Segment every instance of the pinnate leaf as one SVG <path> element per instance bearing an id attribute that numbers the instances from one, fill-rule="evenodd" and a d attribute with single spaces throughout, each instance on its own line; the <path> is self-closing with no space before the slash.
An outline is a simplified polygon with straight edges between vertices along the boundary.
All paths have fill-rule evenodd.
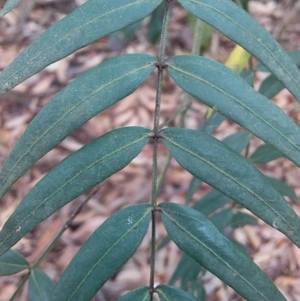
<path id="1" fill-rule="evenodd" d="M 34 74 L 38 72 L 50 64 L 59 60 L 94 41 L 137 21 L 144 18 L 154 10 L 163 0 L 89 0 L 64 18 L 51 27 L 35 41 L 26 48 L 0 75 L 0 94 L 4 93 Z"/>
<path id="2" fill-rule="evenodd" d="M 28 290 L 29 300 L 32 301 L 49 301 L 52 294 L 56 285 L 49 277 L 48 275 L 41 270 L 37 268 L 35 268 L 31 270 L 28 284 Z"/>
<path id="3" fill-rule="evenodd" d="M 0 257 L 0 276 L 9 275 L 17 273 L 25 269 L 30 267 L 29 263 L 27 261 L 24 257 L 14 250 L 12 248 L 1 256 Z"/>
<path id="4" fill-rule="evenodd" d="M 162 219 L 168 233 L 180 249 L 191 257 L 230 286 L 248 301 L 284 301 L 286 300 L 276 287 L 258 267 L 230 241 L 223 235 L 219 231 L 206 217 L 199 212 L 191 208 L 177 204 L 171 203 L 163 203 L 158 206 L 162 212 Z"/>
<path id="5" fill-rule="evenodd" d="M 114 58 L 108 60 L 84 74 L 70 84 L 53 98 L 41 111 L 33 120 L 17 143 L 0 171 L 0 197 L 4 194 L 7 189 L 25 172 L 39 159 L 57 145 L 66 137 L 91 118 L 130 94 L 140 86 L 153 70 L 156 59 L 152 56 L 141 54 L 135 54 L 133 55 L 124 55 Z"/>
<path id="6" fill-rule="evenodd" d="M 53 301 L 88 301 L 94 296 L 104 283 L 120 269 L 136 251 L 145 235 L 150 223 L 152 207 L 147 204 L 140 204 L 125 208 L 112 216 L 102 225 L 95 231 L 75 256 L 64 272 L 50 300 Z M 144 297 L 141 301 L 147 300 L 144 290 L 142 293 Z"/>
<path id="7" fill-rule="evenodd" d="M 195 176 L 204 181 L 225 195 L 226 195 L 252 212 L 267 223 L 282 232 L 293 241 L 296 245 L 300 247 L 300 219 L 286 201 L 273 187 L 265 177 L 250 163 L 244 158 L 216 139 L 204 133 L 192 130 L 176 128 L 171 128 L 162 130 L 163 142 L 171 153 L 181 166 Z"/>
<path id="8" fill-rule="evenodd" d="M 169 74 L 178 85 L 187 92 L 211 107 L 215 107 L 220 113 L 247 129 L 255 135 L 271 145 L 283 154 L 297 165 L 300 166 L 300 128 L 279 108 L 268 99 L 256 91 L 251 87 L 240 77 L 231 70 L 225 67 L 221 64 L 205 58 L 197 56 L 182 55 L 169 58 L 167 61 Z M 226 3 L 233 4 L 230 2 L 226 1 Z"/>
<path id="9" fill-rule="evenodd" d="M 269 32 L 254 20 L 247 12 L 231 1 L 225 0 L 178 0 L 187 10 L 195 15 L 218 30 L 230 39 L 240 45 L 251 54 L 259 59 L 285 86 L 296 98 L 300 103 L 300 73 L 295 64 Z M 231 85 L 234 86 L 233 82 Z"/>
<path id="10" fill-rule="evenodd" d="M 114 130 L 90 143 L 65 159 L 48 173 L 26 196 L 4 225 L 0 233 L 0 255 L 5 252 L 39 223 L 66 204 L 89 189 L 101 182 L 130 163 L 141 151 L 148 141 L 150 130 L 140 127 L 128 127 Z"/>

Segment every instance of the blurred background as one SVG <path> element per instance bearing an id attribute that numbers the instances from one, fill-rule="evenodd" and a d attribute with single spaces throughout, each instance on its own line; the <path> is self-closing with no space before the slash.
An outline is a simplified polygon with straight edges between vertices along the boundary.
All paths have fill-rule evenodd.
<path id="1" fill-rule="evenodd" d="M 32 119 L 50 99 L 76 77 L 107 59 L 125 53 L 144 53 L 157 55 L 161 22 L 161 10 L 158 9 L 153 16 L 97 41 L 62 60 L 49 66 L 12 90 L 0 96 L 0 167 Z M 114 212 L 129 204 L 149 202 L 151 191 L 152 147 L 150 143 L 131 164 L 100 185 L 53 249 L 39 266 L 54 280 L 58 281 L 61 274 L 80 247 L 97 227 Z M 47 172 L 68 155 L 94 139 L 115 128 L 137 125 L 152 128 L 156 89 L 156 71 L 139 89 L 125 99 L 89 121 L 40 160 L 12 186 L 0 202 L 0 228 L 26 194 Z M 226 233 L 244 245 L 251 257 L 268 275 L 290 301 L 300 301 L 300 251 L 283 235 L 258 220 L 259 226 L 228 227 Z M 14 10 L 0 19 L 0 72 L 4 69 L 23 49 L 42 34 L 46 29 L 86 1 L 82 0 L 23 0 Z M 255 1 L 248 1 L 248 10 L 280 43 L 287 50 L 300 50 L 300 1 L 284 0 Z M 149 283 L 150 233 L 148 233 L 134 257 L 102 288 L 92 301 L 111 301 L 131 290 Z M 42 223 L 22 239 L 15 247 L 31 264 L 37 259 L 70 216 L 86 198 L 87 194 L 71 202 Z M 167 47 L 167 56 L 191 53 L 193 38 L 192 28 L 195 21 L 177 2 L 173 1 L 170 18 Z M 184 204 L 192 176 L 172 160 L 158 202 L 169 201 Z M 202 55 L 224 63 L 235 45 L 209 26 L 205 26 L 201 47 Z M 281 158 L 266 164 L 261 164 L 257 167 L 266 174 L 289 183 L 295 193 L 294 199 L 300 196 L 300 171 L 289 161 Z M 155 283 L 168 283 L 183 253 L 172 242 L 157 252 Z M 200 273 L 199 278 L 204 286 L 208 301 L 238 301 L 243 300 L 210 273 Z M 161 123 L 169 118 L 183 102 L 184 94 L 165 74 L 161 111 Z M 291 117 L 296 123 L 300 123 L 300 106 L 288 92 L 283 90 L 273 98 L 275 103 Z M 204 122 L 207 107 L 194 100 L 187 114 L 185 127 L 197 130 Z M 0 278 L 0 301 L 8 301 L 24 276 L 22 272 L 15 275 Z M 213 135 L 220 140 L 242 129 L 237 125 L 225 120 Z M 211 190 L 208 185 L 203 184 L 194 194 L 191 204 Z M 258 87 L 269 74 L 255 71 L 254 87 Z M 161 144 L 159 150 L 159 167 L 164 164 L 168 152 Z M 263 142 L 253 137 L 247 150 L 250 154 Z M 161 242 L 166 235 L 164 228 L 159 222 L 157 234 L 157 244 Z M 27 289 L 25 285 L 16 300 L 27 301 Z M 300 206 L 292 203 L 294 210 L 300 215 Z M 0 9 L 6 1 L 0 0 Z M 179 124 L 176 118 L 171 126 Z M 180 278 L 175 284 L 180 286 Z"/>

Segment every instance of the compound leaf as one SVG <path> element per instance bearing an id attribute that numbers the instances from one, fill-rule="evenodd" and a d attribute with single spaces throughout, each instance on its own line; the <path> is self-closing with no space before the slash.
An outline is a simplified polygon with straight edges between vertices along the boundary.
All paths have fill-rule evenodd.
<path id="1" fill-rule="evenodd" d="M 136 251 L 145 235 L 150 223 L 152 207 L 147 204 L 139 204 L 128 207 L 118 212 L 112 216 L 102 225 L 95 231 L 75 256 L 66 269 L 57 285 L 52 297 L 50 301 L 88 301 L 94 296 L 104 283 L 120 269 Z M 145 292 L 141 291 L 144 298 L 140 301 L 147 300 Z M 130 300 L 139 300 L 134 298 Z"/>
<path id="2" fill-rule="evenodd" d="M 21 0 L 6 0 L 6 1 L 3 7 L 0 11 L 0 17 L 4 16 L 5 15 L 9 12 L 21 2 Z"/>
<path id="3" fill-rule="evenodd" d="M 12 248 L 1 256 L 0 257 L 0 276 L 11 275 L 19 272 L 25 269 L 30 267 L 30 265 L 24 257 L 14 250 Z"/>
<path id="4" fill-rule="evenodd" d="M 40 158 L 57 145 L 66 137 L 91 118 L 130 94 L 140 86 L 153 70 L 156 59 L 152 56 L 141 54 L 135 54 L 133 55 L 124 55 L 108 60 L 84 74 L 74 81 L 54 97 L 41 111 L 33 120 L 17 143 L 0 171 L 0 197 L 4 194 L 9 187 Z"/>
<path id="5" fill-rule="evenodd" d="M 140 127 L 128 127 L 114 130 L 90 143 L 66 158 L 46 175 L 26 196 L 5 224 L 0 232 L 0 255 L 5 252 L 39 223 L 66 204 L 89 189 L 101 182 L 130 163 L 141 151 L 148 141 L 150 130 Z"/>
<path id="6" fill-rule="evenodd" d="M 162 212 L 162 219 L 168 233 L 180 249 L 191 257 L 230 286 L 237 292 L 247 300 L 256 301 L 287 301 L 276 287 L 258 267 L 230 241 L 223 235 L 219 231 L 206 217 L 199 212 L 191 208 L 177 204 L 171 203 L 161 203 L 159 206 Z"/>
<path id="7" fill-rule="evenodd" d="M 285 86 L 296 98 L 300 103 L 300 73 L 296 66 L 291 59 L 273 37 L 245 11 L 231 1 L 225 0 L 179 0 L 180 3 L 189 11 L 218 30 L 230 39 L 240 45 L 246 50 L 261 61 Z"/>
<path id="8" fill-rule="evenodd" d="M 268 99 L 256 91 L 231 70 L 225 67 L 221 64 L 202 57 L 182 55 L 173 57 L 167 60 L 169 74 L 178 85 L 187 92 L 211 107 L 215 107 L 220 113 L 247 129 L 255 135 L 271 145 L 283 154 L 297 165 L 300 166 L 300 128 L 279 108 Z M 226 3 L 233 4 L 230 2 L 226 1 Z"/>
<path id="9" fill-rule="evenodd" d="M 149 14 L 160 4 L 162 0 L 89 0 L 64 18 L 51 27 L 35 41 L 30 45 L 0 74 L 0 94 L 4 93 L 34 74 L 38 72 L 50 64 L 59 60 L 90 43 L 139 20 L 145 17 Z"/>
<path id="10" fill-rule="evenodd" d="M 119 301 L 150 301 L 150 298 L 149 287 L 142 287 L 130 292 L 118 299 L 116 300 Z"/>
<path id="11" fill-rule="evenodd" d="M 160 300 L 161 301 L 203 301 L 201 300 L 197 300 L 195 297 L 184 291 L 175 287 L 168 285 L 160 285 L 156 287 L 156 292 L 157 290 Z"/>
<path id="12" fill-rule="evenodd" d="M 37 268 L 31 269 L 28 286 L 28 290 L 29 300 L 32 301 L 49 301 L 52 294 L 56 285 L 50 278 L 48 275 L 41 270 Z"/>
<path id="13" fill-rule="evenodd" d="M 300 246 L 300 219 L 282 196 L 278 193 L 264 176 L 250 163 L 243 157 L 235 152 L 218 140 L 204 133 L 192 130 L 176 128 L 170 128 L 162 131 L 163 142 L 173 156 L 181 166 L 192 174 L 234 200 L 252 212 L 267 223 L 283 233 L 288 237 L 298 246 Z"/>

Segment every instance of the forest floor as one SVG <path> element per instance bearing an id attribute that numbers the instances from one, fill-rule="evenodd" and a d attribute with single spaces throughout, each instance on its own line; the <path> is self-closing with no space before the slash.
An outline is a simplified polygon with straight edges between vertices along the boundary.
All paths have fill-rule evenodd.
<path id="1" fill-rule="evenodd" d="M 53 64 L 0 97 L 0 167 L 30 122 L 52 97 L 72 80 L 108 58 L 127 53 L 146 53 L 157 55 L 158 45 L 152 45 L 147 38 L 147 25 L 150 19 L 146 19 L 130 41 L 123 41 L 121 35 L 113 35 L 99 40 L 58 62 Z M 54 248 L 43 261 L 40 266 L 54 281 L 58 281 L 60 276 L 70 261 L 92 232 L 117 210 L 129 204 L 148 202 L 151 194 L 152 150 L 151 145 L 147 145 L 139 156 L 125 168 L 101 184 Z M 29 190 L 52 168 L 68 155 L 94 139 L 113 129 L 137 125 L 152 128 L 153 122 L 156 87 L 156 72 L 141 87 L 125 99 L 89 121 L 40 160 L 12 186 L 0 202 L 0 228 Z M 288 301 L 300 301 L 300 251 L 284 235 L 260 221 L 258 226 L 247 226 L 233 231 L 232 237 L 246 246 L 252 259 L 260 266 L 285 295 Z M 81 0 L 23 0 L 19 6 L 0 20 L 0 71 L 4 69 L 23 49 L 37 38 L 49 27 L 85 1 Z M 253 16 L 269 31 L 274 35 L 286 50 L 300 50 L 300 11 L 295 9 L 296 1 L 288 0 L 274 1 L 250 1 L 250 10 Z M 109 280 L 92 301 L 113 301 L 126 292 L 149 283 L 150 232 L 148 233 L 137 252 L 113 278 Z M 68 218 L 85 199 L 85 194 L 67 205 L 43 222 L 20 241 L 15 247 L 31 263 L 35 261 L 52 240 Z M 193 43 L 186 12 L 179 4 L 173 2 L 170 21 L 167 48 L 167 56 L 190 53 Z M 167 201 L 184 204 L 188 187 L 192 176 L 172 160 L 158 202 Z M 279 159 L 264 165 L 258 165 L 259 169 L 266 174 L 285 181 L 293 188 L 297 196 L 300 197 L 300 170 L 286 159 Z M 182 254 L 175 244 L 169 243 L 166 247 L 157 252 L 155 282 L 159 284 L 168 282 Z M 183 101 L 184 93 L 165 75 L 161 111 L 161 122 L 166 121 Z M 213 275 L 206 273 L 203 278 L 208 301 L 238 301 L 242 299 Z M 216 31 L 212 35 L 211 42 L 203 54 L 220 62 L 224 62 L 235 45 Z M 284 90 L 274 98 L 274 102 L 299 124 L 300 121 L 300 107 L 288 91 Z M 185 127 L 197 130 L 203 122 L 207 108 L 195 100 L 187 114 Z M 0 301 L 8 301 L 22 279 L 24 272 L 14 275 L 0 278 Z M 220 140 L 242 129 L 237 125 L 225 120 L 213 135 Z M 193 198 L 193 203 L 209 191 L 210 187 L 205 184 L 198 189 Z M 159 146 L 159 167 L 164 164 L 167 154 L 166 148 Z M 166 234 L 163 225 L 159 222 L 157 232 L 157 243 L 161 241 Z M 258 138 L 252 138 L 249 149 L 250 154 L 262 143 Z M 256 88 L 266 76 L 266 73 L 256 72 L 255 79 Z M 21 301 L 28 301 L 26 285 L 16 300 Z M 300 206 L 291 203 L 296 212 L 300 215 Z M 179 123 L 176 118 L 171 127 Z"/>

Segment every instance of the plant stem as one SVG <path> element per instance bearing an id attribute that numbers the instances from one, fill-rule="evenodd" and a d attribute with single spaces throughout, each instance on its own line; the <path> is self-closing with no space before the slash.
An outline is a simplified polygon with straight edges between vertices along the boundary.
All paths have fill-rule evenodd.
<path id="1" fill-rule="evenodd" d="M 154 285 L 155 285 L 154 281 L 155 275 L 155 269 L 156 243 L 156 221 L 155 210 L 153 210 L 152 213 L 151 236 L 152 234 L 151 247 L 151 255 L 150 274 L 150 282 L 149 287 L 150 285 L 150 300 L 152 301 L 153 299 L 153 294 L 155 289 Z"/>
<path id="2" fill-rule="evenodd" d="M 159 126 L 159 129 L 161 129 L 168 124 L 173 121 L 176 117 L 180 115 L 180 116 L 179 126 L 183 128 L 186 115 L 187 112 L 190 107 L 192 100 L 192 96 L 186 93 L 184 102 L 178 110 L 172 114 L 170 118 L 165 121 L 164 123 Z M 201 45 L 203 33 L 203 28 L 204 24 L 202 20 L 198 19 L 197 19 L 195 24 L 193 41 L 192 54 L 195 55 L 200 55 L 201 51 Z M 161 188 L 165 178 L 167 171 L 169 168 L 172 157 L 172 156 L 169 152 L 161 174 L 158 181 L 157 187 L 157 191 L 159 192 Z"/>
<path id="3" fill-rule="evenodd" d="M 155 113 L 153 129 L 153 155 L 152 178 L 152 188 L 151 205 L 153 206 L 152 217 L 152 226 L 151 249 L 151 256 L 150 279 L 150 300 L 153 301 L 153 295 L 155 290 L 154 285 L 155 270 L 156 242 L 156 222 L 155 209 L 157 205 L 157 196 L 158 192 L 157 187 L 157 155 L 158 149 L 159 129 L 160 108 L 162 91 L 163 71 L 165 67 L 164 65 L 164 61 L 166 46 L 167 34 L 167 30 L 169 18 L 169 14 L 170 0 L 165 0 L 165 9 L 163 19 L 162 30 L 158 58 L 158 62 L 157 66 L 158 70 L 157 83 L 156 99 L 155 106 Z"/>
<path id="4" fill-rule="evenodd" d="M 49 245 L 39 257 L 36 262 L 32 265 L 32 268 L 38 267 L 38 266 L 44 258 L 45 258 L 55 245 L 63 234 L 69 227 L 77 215 L 79 214 L 83 207 L 91 198 L 97 192 L 98 188 L 95 188 L 89 193 L 81 205 L 75 210 L 69 218 L 64 224 L 61 228 L 60 230 L 52 241 Z"/>
<path id="5" fill-rule="evenodd" d="M 162 87 L 163 74 L 164 66 L 163 62 L 164 60 L 166 45 L 167 34 L 167 30 L 169 18 L 169 10 L 170 0 L 166 0 L 165 3 L 165 10 L 163 18 L 162 31 L 160 45 L 158 59 L 158 68 L 157 87 L 156 100 L 155 111 L 154 124 L 153 131 L 155 135 L 157 135 L 159 130 L 160 105 L 161 101 Z"/>

